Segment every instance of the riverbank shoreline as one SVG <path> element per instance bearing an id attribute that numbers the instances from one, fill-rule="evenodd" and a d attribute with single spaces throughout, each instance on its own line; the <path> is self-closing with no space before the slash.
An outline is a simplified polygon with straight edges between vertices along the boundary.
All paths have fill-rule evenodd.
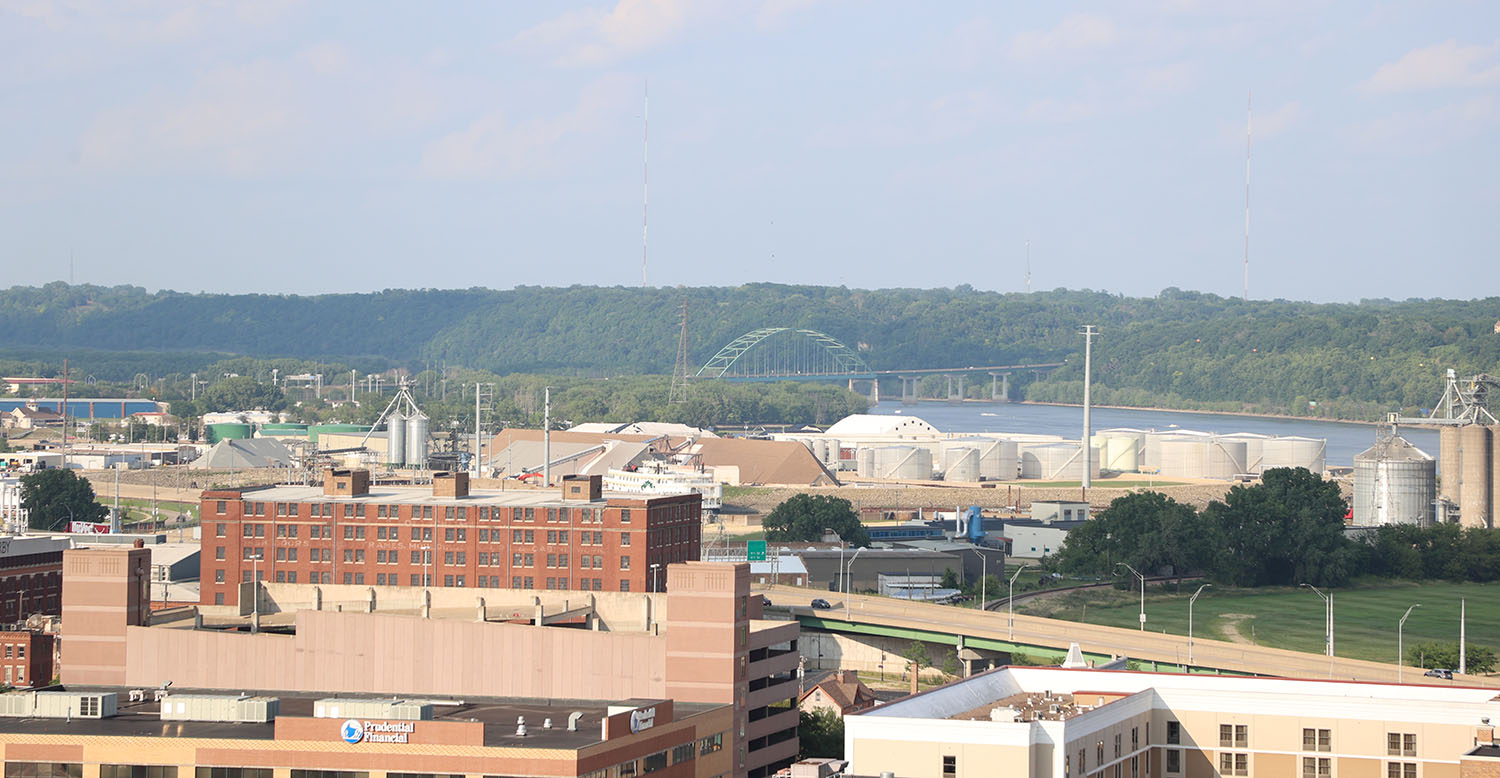
<path id="1" fill-rule="evenodd" d="M 1099 404 L 1093 404 L 1093 409 L 1106 408 L 1116 410 L 1168 413 L 1192 413 L 1221 416 L 1232 416 L 1281 420 L 1321 422 L 1363 426 L 1380 426 L 1383 422 L 1360 420 L 1338 419 L 1325 417 L 1305 416 L 1237 411 L 1227 411 Z M 1082 408 L 1082 403 L 1071 403 L 1032 401 L 1014 401 L 1001 403 L 985 400 L 973 400 L 965 399 L 964 405 L 982 406 L 987 405 L 999 406 L 1010 405 L 1020 405 Z M 907 407 L 917 407 L 923 404 L 942 406 L 948 405 L 946 400 L 920 400 Z M 1433 425 L 1402 425 L 1422 429 L 1438 429 Z"/>

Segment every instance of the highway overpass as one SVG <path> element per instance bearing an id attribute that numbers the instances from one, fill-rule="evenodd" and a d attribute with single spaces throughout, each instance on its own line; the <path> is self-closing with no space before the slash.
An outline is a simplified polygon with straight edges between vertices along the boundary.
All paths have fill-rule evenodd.
<path id="1" fill-rule="evenodd" d="M 784 586 L 759 589 L 778 608 L 791 613 L 808 629 L 915 640 L 1005 653 L 1018 652 L 1060 662 L 1071 643 L 1077 642 L 1087 658 L 1101 663 L 1119 655 L 1144 664 L 1147 669 L 1182 672 L 1214 672 L 1319 679 L 1394 682 L 1398 680 L 1397 665 L 1197 638 L 1190 651 L 1187 637 L 1016 614 L 1012 631 L 1008 613 L 902 601 L 878 596 L 851 595 L 846 599 L 837 593 Z M 1409 683 L 1436 683 L 1500 688 L 1500 678 L 1456 674 L 1451 682 L 1424 677 L 1421 669 L 1405 668 L 1399 679 Z M 811 609 L 810 600 L 822 597 L 835 606 L 830 609 Z"/>

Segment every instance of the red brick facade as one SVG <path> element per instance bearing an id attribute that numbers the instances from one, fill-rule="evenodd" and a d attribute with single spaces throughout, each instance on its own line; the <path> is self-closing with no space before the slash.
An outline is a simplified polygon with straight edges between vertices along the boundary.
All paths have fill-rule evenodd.
<path id="1" fill-rule="evenodd" d="M 49 685 L 54 674 L 54 635 L 27 630 L 0 632 L 0 668 L 5 684 L 19 687 Z"/>
<path id="2" fill-rule="evenodd" d="M 434 496 L 432 488 L 380 487 L 366 494 L 328 496 L 308 487 L 275 487 L 270 489 L 206 491 L 202 494 L 201 604 L 235 605 L 238 601 L 238 585 L 255 575 L 270 582 L 421 586 L 426 575 L 434 587 L 551 589 L 643 592 L 666 589 L 665 564 L 699 559 L 701 496 L 694 494 L 634 499 L 612 494 L 601 500 L 568 500 L 533 491 L 477 491 L 465 497 Z"/>
<path id="3" fill-rule="evenodd" d="M 62 550 L 37 553 L 25 553 L 0 558 L 0 621 L 12 623 L 23 621 L 33 613 L 58 614 L 60 609 L 62 570 Z"/>

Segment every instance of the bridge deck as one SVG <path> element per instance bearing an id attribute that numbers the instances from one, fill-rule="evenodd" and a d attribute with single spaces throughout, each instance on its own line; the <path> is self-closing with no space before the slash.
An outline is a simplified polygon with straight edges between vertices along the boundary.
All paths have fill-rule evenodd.
<path id="1" fill-rule="evenodd" d="M 1007 614 L 862 595 L 848 596 L 849 618 L 845 620 L 844 598 L 830 592 L 775 585 L 765 590 L 776 606 L 796 606 L 797 615 L 825 620 L 833 630 L 848 624 L 848 631 L 888 634 L 899 637 L 918 637 L 914 633 L 975 639 L 992 647 L 1000 644 L 1043 648 L 1039 653 L 1050 656 L 1076 642 L 1084 653 L 1095 656 L 1123 655 L 1131 659 L 1184 668 L 1188 667 L 1188 642 L 1186 637 L 1020 615 L 1015 616 L 1013 642 L 1010 638 Z M 1396 682 L 1399 671 L 1395 665 L 1228 642 L 1194 638 L 1191 666 L 1237 673 L 1318 679 Z M 1500 688 L 1500 678 L 1455 674 L 1453 684 Z M 1401 677 L 1407 683 L 1429 682 L 1420 669 L 1406 668 Z M 831 600 L 835 608 L 815 611 L 806 606 L 817 596 Z"/>

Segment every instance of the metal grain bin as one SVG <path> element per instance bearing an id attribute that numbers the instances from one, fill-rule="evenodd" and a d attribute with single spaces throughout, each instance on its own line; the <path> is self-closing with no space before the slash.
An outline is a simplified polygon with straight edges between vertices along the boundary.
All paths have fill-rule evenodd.
<path id="1" fill-rule="evenodd" d="M 1356 525 L 1415 524 L 1424 526 L 1430 523 L 1436 491 L 1436 460 L 1398 435 L 1379 441 L 1372 447 L 1354 457 L 1354 493 L 1353 520 Z"/>

